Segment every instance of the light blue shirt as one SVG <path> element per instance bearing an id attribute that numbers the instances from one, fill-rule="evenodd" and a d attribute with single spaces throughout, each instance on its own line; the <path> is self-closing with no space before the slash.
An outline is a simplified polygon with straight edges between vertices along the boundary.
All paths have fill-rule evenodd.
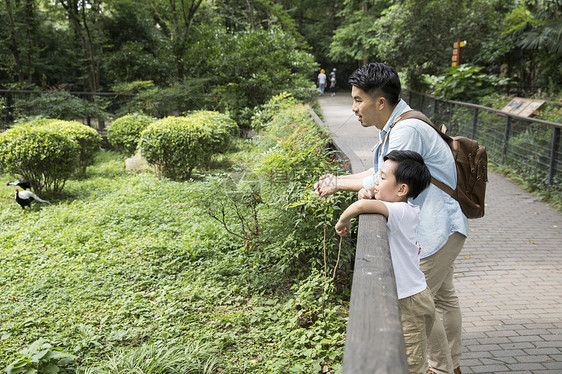
<path id="1" fill-rule="evenodd" d="M 429 125 L 419 119 L 407 119 L 399 122 L 392 130 L 381 147 L 382 140 L 389 130 L 392 122 L 401 114 L 411 109 L 404 100 L 400 100 L 387 122 L 379 134 L 379 144 L 376 149 L 373 175 L 364 179 L 364 186 L 368 187 L 374 184 L 386 154 L 393 150 L 410 150 L 418 152 L 423 158 L 432 176 L 448 185 L 454 189 L 456 185 L 456 167 L 450 148 L 437 132 Z M 462 211 L 458 202 L 431 183 L 417 198 L 410 201 L 414 204 L 420 206 L 420 223 L 417 228 L 418 242 L 421 247 L 421 258 L 431 256 L 444 246 L 451 234 L 458 232 L 465 236 L 468 236 L 468 221 Z"/>

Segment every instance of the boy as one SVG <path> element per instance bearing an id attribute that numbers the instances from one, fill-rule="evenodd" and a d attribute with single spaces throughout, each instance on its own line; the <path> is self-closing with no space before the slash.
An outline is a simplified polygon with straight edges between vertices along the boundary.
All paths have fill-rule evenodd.
<path id="1" fill-rule="evenodd" d="M 402 325 L 409 368 L 410 373 L 425 374 L 428 368 L 427 357 L 427 339 L 433 325 L 435 310 L 434 303 L 423 274 L 419 268 L 420 258 L 420 248 L 416 240 L 416 229 L 419 222 L 419 207 L 408 202 L 408 198 L 415 198 L 430 184 L 431 175 L 421 155 L 413 151 L 401 150 L 393 150 L 386 155 L 375 184 L 375 200 L 362 199 L 355 202 L 344 211 L 335 227 L 338 234 L 344 236 L 349 233 L 351 226 L 350 219 L 363 213 L 376 213 L 384 215 L 387 219 L 389 244 L 396 282 Z"/>

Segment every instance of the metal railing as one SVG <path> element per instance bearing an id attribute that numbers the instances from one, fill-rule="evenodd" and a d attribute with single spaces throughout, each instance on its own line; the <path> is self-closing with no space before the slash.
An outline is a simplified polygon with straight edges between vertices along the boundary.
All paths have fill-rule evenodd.
<path id="1" fill-rule="evenodd" d="M 410 106 L 423 112 L 437 124 L 443 123 L 447 126 L 449 135 L 459 135 L 469 137 L 476 140 L 487 148 L 488 160 L 498 165 L 507 165 L 520 173 L 521 177 L 528 181 L 551 187 L 562 188 L 562 153 L 560 141 L 560 135 L 561 123 L 520 116 L 479 105 L 455 101 L 440 99 L 430 95 L 408 90 L 403 90 Z"/>

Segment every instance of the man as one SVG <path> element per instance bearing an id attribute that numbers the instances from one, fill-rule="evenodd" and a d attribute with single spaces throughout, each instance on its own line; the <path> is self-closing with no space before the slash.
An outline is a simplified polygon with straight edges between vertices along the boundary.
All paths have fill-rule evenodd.
<path id="1" fill-rule="evenodd" d="M 380 63 L 371 63 L 356 70 L 348 80 L 352 84 L 353 110 L 363 127 L 375 126 L 379 131 L 379 144 L 376 146 L 374 168 L 361 173 L 343 176 L 323 175 L 315 185 L 315 191 L 321 198 L 341 190 L 358 191 L 359 198 L 370 198 L 374 197 L 372 188 L 384 161 L 384 156 L 393 150 L 409 150 L 417 152 L 422 156 L 433 177 L 447 184 L 452 188 L 456 188 L 456 169 L 451 150 L 441 137 L 432 127 L 418 119 L 406 119 L 400 122 L 389 132 L 392 123 L 403 113 L 412 109 L 400 97 L 401 86 L 399 78 L 395 70 L 387 65 Z M 436 312 L 435 322 L 428 341 L 428 360 L 430 368 L 427 373 L 444 374 L 460 374 L 461 339 L 462 321 L 461 312 L 453 282 L 453 262 L 461 250 L 468 233 L 468 222 L 458 203 L 435 185 L 432 184 L 412 202 L 421 207 L 420 222 L 417 230 L 418 240 L 421 247 L 420 265 L 435 302 Z"/>

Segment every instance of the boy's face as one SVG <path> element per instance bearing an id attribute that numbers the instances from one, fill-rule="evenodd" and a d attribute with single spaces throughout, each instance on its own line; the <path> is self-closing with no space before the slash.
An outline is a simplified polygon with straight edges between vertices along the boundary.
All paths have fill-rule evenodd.
<path id="1" fill-rule="evenodd" d="M 394 171 L 397 165 L 397 161 L 386 160 L 381 167 L 378 178 L 375 182 L 375 198 L 382 201 L 393 202 L 407 201 L 407 188 L 405 184 L 396 182 Z"/>

